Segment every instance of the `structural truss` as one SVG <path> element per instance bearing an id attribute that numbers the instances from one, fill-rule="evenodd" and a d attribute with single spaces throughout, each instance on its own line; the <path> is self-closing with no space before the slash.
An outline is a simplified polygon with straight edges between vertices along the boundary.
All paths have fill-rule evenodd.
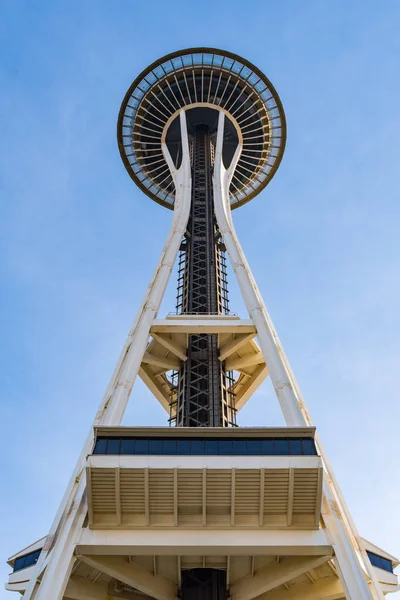
<path id="1" fill-rule="evenodd" d="M 118 120 L 118 140 L 122 159 L 132 179 L 151 198 L 173 210 L 171 229 L 143 302 L 118 361 L 48 535 L 8 559 L 13 570 L 6 588 L 24 594 L 24 600 L 178 600 L 302 600 L 377 600 L 400 588 L 393 570 L 398 559 L 360 537 L 317 434 L 298 385 L 235 232 L 231 211 L 263 190 L 278 168 L 285 146 L 285 117 L 279 97 L 270 82 L 257 68 L 234 54 L 200 47 L 172 54 L 149 66 L 130 87 L 123 102 Z M 236 415 L 269 375 L 286 422 L 283 428 L 236 428 Z M 121 427 L 121 422 L 138 374 L 164 408 L 173 427 Z M 229 312 L 226 257 L 230 259 L 248 314 L 244 319 Z M 157 313 L 176 260 L 179 266 L 176 312 L 164 318 Z"/>

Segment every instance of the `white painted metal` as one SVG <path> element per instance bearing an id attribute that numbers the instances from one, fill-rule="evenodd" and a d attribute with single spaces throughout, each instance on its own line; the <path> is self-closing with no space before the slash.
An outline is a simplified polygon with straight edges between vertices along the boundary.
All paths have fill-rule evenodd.
<path id="1" fill-rule="evenodd" d="M 261 592 L 273 600 L 275 592 L 268 593 L 281 583 L 285 586 L 293 573 L 301 572 L 301 560 L 310 568 L 329 558 L 332 546 L 335 552 L 335 561 L 346 597 L 352 600 L 383 599 L 383 594 L 376 571 L 370 563 L 322 447 L 318 444 L 324 467 L 322 515 L 326 529 L 302 531 L 211 530 L 183 531 L 137 530 L 133 544 L 131 530 L 92 531 L 83 525 L 87 512 L 85 465 L 93 444 L 93 427 L 84 446 L 38 562 L 24 594 L 24 600 L 61 600 L 70 581 L 71 597 L 78 598 L 80 594 L 104 596 L 104 585 L 86 589 L 70 577 L 74 561 L 74 551 L 78 552 L 83 561 L 161 600 L 174 600 L 176 589 L 154 573 L 151 578 L 144 570 L 135 566 L 135 570 L 116 555 L 140 553 L 153 555 L 155 565 L 157 554 L 189 554 L 216 555 L 224 549 L 229 556 L 246 552 L 250 556 L 262 552 L 270 554 L 282 555 L 315 556 L 318 560 L 301 559 L 277 568 L 274 576 L 269 583 L 261 577 L 252 577 L 245 586 L 237 584 L 232 595 L 239 600 L 250 600 Z M 244 299 L 250 319 L 244 320 L 233 317 L 182 316 L 157 320 L 157 314 L 189 219 L 191 192 L 191 173 L 185 111 L 180 111 L 183 156 L 180 168 L 176 169 L 163 139 L 162 151 L 175 183 L 176 195 L 172 227 L 141 308 L 131 330 L 94 421 L 94 426 L 118 426 L 121 422 L 136 376 L 143 361 L 169 367 L 177 362 L 144 354 L 150 334 L 179 356 L 182 351 L 167 335 L 174 333 L 195 333 L 236 334 L 239 339 L 228 341 L 222 349 L 226 358 L 242 343 L 256 335 L 267 367 L 258 377 L 263 378 L 269 372 L 288 427 L 311 426 L 312 422 L 289 364 L 236 235 L 232 219 L 229 198 L 229 186 L 242 150 L 241 137 L 231 165 L 225 170 L 222 159 L 222 150 L 225 113 L 220 109 L 214 171 L 214 202 L 217 221 Z M 250 462 L 254 469 L 254 458 L 236 457 L 222 457 L 219 466 L 225 464 L 233 470 Z M 173 467 L 174 461 L 163 457 L 147 457 L 146 475 L 152 465 Z M 103 457 L 103 462 L 118 463 L 117 469 L 143 458 Z M 203 471 L 203 484 L 207 477 L 206 468 L 218 468 L 208 463 L 210 457 L 197 457 L 193 459 Z M 231 358 L 231 365 L 258 364 L 258 358 Z M 193 458 L 180 457 L 176 470 Z M 292 469 L 298 459 L 304 461 L 306 457 L 292 457 L 289 464 Z M 341 597 L 335 583 L 328 583 L 336 593 L 330 597 Z M 268 462 L 279 464 L 289 460 L 276 457 Z M 267 468 L 262 459 L 257 459 L 261 469 Z M 114 555 L 111 561 L 100 555 Z M 37 580 L 42 573 L 43 577 L 38 587 Z M 235 526 L 233 509 L 231 527 Z M 371 589 L 366 578 L 367 572 L 371 582 Z M 98 457 L 91 457 L 94 465 Z M 116 511 L 121 518 L 121 507 Z M 207 522 L 203 513 L 203 526 Z"/>
<path id="2" fill-rule="evenodd" d="M 185 111 L 181 110 L 180 116 L 183 155 L 180 169 L 175 168 L 166 144 L 161 147 L 172 174 L 176 190 L 176 198 L 172 226 L 158 264 L 145 296 L 144 301 L 131 330 L 96 416 L 93 426 L 99 425 L 118 425 L 121 421 L 149 338 L 150 328 L 156 317 L 168 282 L 189 217 L 191 194 L 191 169 Z M 35 600 L 61 600 L 64 592 L 73 563 L 73 550 L 76 538 L 82 526 L 87 511 L 84 496 L 86 483 L 83 471 L 86 457 L 91 450 L 93 442 L 93 427 L 92 427 L 82 451 L 52 527 L 43 551 L 35 569 L 35 573 L 25 593 L 25 600 L 31 600 L 35 583 L 43 568 L 47 564 L 40 586 L 35 596 Z M 51 553 L 48 561 L 45 560 L 50 549 Z"/>
<path id="3" fill-rule="evenodd" d="M 317 456 L 234 456 L 209 456 L 205 455 L 199 456 L 192 455 L 188 456 L 180 455 L 176 456 L 130 455 L 90 455 L 87 460 L 87 468 L 100 469 L 139 469 L 148 468 L 157 470 L 178 468 L 186 470 L 191 469 L 224 469 L 228 470 L 241 469 L 276 469 L 280 470 L 293 468 L 298 469 L 318 469 L 321 465 L 321 458 Z"/>
<path id="4" fill-rule="evenodd" d="M 176 600 L 177 589 L 175 584 L 168 579 L 158 574 L 154 575 L 142 566 L 127 562 L 121 557 L 113 556 L 115 557 L 87 556 L 80 556 L 81 561 L 98 570 L 138 590 L 142 593 L 158 600 Z"/>
<path id="5" fill-rule="evenodd" d="M 224 168 L 222 156 L 225 115 L 221 111 L 219 117 L 214 170 L 214 202 L 217 221 L 223 238 L 249 314 L 257 330 L 257 338 L 287 424 L 292 426 L 313 424 L 290 368 L 277 334 L 237 237 L 233 223 L 229 199 L 229 186 L 242 149 L 239 144 L 229 169 Z M 325 464 L 323 517 L 335 548 L 336 562 L 347 598 L 352 600 L 384 597 L 365 553 L 360 552 L 360 547 L 357 543 L 358 534 L 353 530 L 354 524 L 346 518 L 345 503 L 333 482 L 331 471 L 320 448 Z M 365 571 L 371 578 L 373 592 L 366 581 Z"/>
<path id="6" fill-rule="evenodd" d="M 328 556 L 310 557 L 299 557 L 291 558 L 282 563 L 272 565 L 253 575 L 248 575 L 232 585 L 230 588 L 230 597 L 234 600 L 251 600 L 283 585 L 289 582 L 298 576 L 327 562 L 332 557 Z"/>
<path id="7" fill-rule="evenodd" d="M 300 556 L 318 556 L 331 554 L 331 547 L 324 530 L 247 530 L 205 529 L 189 530 L 175 529 L 162 531 L 151 529 L 138 529 L 133 536 L 131 530 L 93 530 L 85 528 L 80 535 L 77 546 L 78 554 L 119 555 L 135 554 L 148 555 L 174 555 L 178 553 L 182 555 L 224 555 L 239 556 L 257 554 L 261 555 Z"/>

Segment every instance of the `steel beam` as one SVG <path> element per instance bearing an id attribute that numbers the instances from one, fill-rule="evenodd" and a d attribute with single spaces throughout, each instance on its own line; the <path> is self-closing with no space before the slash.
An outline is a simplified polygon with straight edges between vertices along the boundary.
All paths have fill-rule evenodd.
<path id="1" fill-rule="evenodd" d="M 128 562 L 125 558 L 114 556 L 80 556 L 80 560 L 86 564 L 124 583 L 157 600 L 176 600 L 177 596 L 177 586 L 168 579 L 159 575 L 155 575 L 142 566 L 132 561 Z"/>

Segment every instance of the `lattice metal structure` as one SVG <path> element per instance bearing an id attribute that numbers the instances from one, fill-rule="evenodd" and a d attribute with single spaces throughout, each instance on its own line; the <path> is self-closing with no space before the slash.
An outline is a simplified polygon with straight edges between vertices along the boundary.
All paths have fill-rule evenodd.
<path id="1" fill-rule="evenodd" d="M 173 210 L 171 229 L 141 307 L 128 336 L 48 535 L 9 558 L 13 570 L 6 588 L 24 594 L 24 600 L 97 600 L 142 598 L 146 600 L 271 600 L 314 599 L 383 600 L 386 593 L 400 590 L 393 568 L 400 561 L 360 536 L 319 439 L 299 387 L 236 234 L 231 211 L 263 190 L 278 168 L 285 146 L 286 127 L 282 105 L 271 83 L 256 67 L 234 54 L 215 49 L 199 48 L 173 53 L 152 64 L 134 81 L 123 101 L 118 122 L 118 145 L 129 175 L 150 198 Z M 228 427 L 268 375 L 271 380 L 287 426 L 283 427 Z M 171 427 L 121 427 L 121 423 L 137 374 L 168 414 Z M 230 259 L 248 315 L 243 319 L 229 312 L 226 255 Z M 158 314 L 166 287 L 178 257 L 178 288 L 176 313 L 163 318 Z"/>
<path id="2" fill-rule="evenodd" d="M 178 281 L 178 299 L 181 314 L 212 314 L 219 315 L 228 313 L 228 295 L 225 252 L 215 217 L 213 201 L 212 173 L 215 138 L 213 142 L 208 124 L 196 123 L 191 137 L 192 155 L 192 190 L 191 211 L 184 243 L 180 255 Z M 232 387 L 228 387 L 224 362 L 219 361 L 217 335 L 189 335 L 187 361 L 182 361 L 179 377 L 177 403 L 176 426 L 226 426 L 235 424 L 235 414 L 232 398 Z M 204 116 L 200 114 L 198 118 L 204 120 Z"/>

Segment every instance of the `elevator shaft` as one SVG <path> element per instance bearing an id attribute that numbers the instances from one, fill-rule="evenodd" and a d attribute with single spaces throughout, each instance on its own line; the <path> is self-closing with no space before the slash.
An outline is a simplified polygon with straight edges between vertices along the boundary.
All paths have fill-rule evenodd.
<path id="1" fill-rule="evenodd" d="M 211 135 L 207 126 L 202 125 L 195 127 L 192 139 L 192 191 L 190 216 L 180 255 L 180 274 L 178 278 L 178 312 L 182 314 L 223 314 L 228 312 L 228 305 L 225 252 L 214 214 L 212 175 L 214 148 Z M 231 394 L 229 390 L 229 376 L 225 371 L 225 364 L 219 360 L 218 335 L 190 335 L 188 341 L 188 359 L 182 362 L 178 377 L 176 425 L 195 427 L 219 427 L 233 424 L 233 414 L 231 406 Z"/>

